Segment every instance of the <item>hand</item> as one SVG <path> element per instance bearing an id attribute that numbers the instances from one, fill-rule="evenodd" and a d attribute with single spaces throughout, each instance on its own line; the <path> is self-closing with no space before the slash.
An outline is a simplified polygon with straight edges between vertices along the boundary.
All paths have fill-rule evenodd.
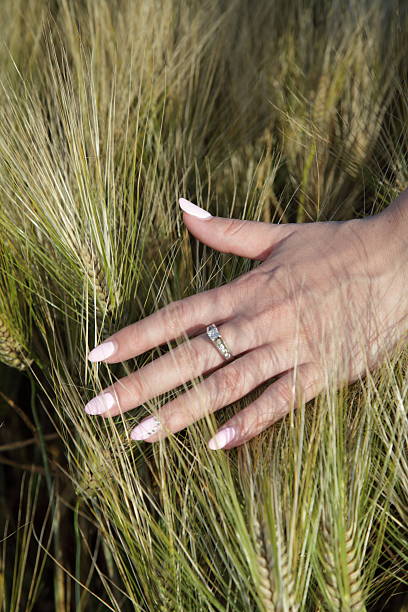
<path id="1" fill-rule="evenodd" d="M 132 439 L 154 441 L 186 427 L 204 416 L 236 401 L 269 379 L 279 376 L 258 398 L 228 421 L 209 443 L 209 448 L 230 448 L 246 442 L 283 417 L 300 401 L 309 401 L 330 383 L 352 382 L 382 361 L 387 351 L 393 348 L 406 332 L 408 314 L 407 285 L 408 252 L 403 240 L 387 241 L 391 218 L 383 214 L 341 222 L 321 222 L 302 224 L 274 224 L 216 217 L 182 199 L 179 203 L 185 211 L 183 219 L 191 233 L 202 242 L 217 250 L 262 261 L 257 267 L 226 285 L 174 302 L 145 318 L 118 331 L 91 352 L 88 357 L 92 361 L 121 362 L 185 334 L 195 336 L 136 372 L 118 381 L 88 403 L 85 409 L 89 414 L 102 414 L 106 417 L 125 412 L 202 374 L 212 374 L 158 410 L 157 415 L 148 417 L 131 432 Z M 234 359 L 226 362 L 207 336 L 205 329 L 211 322 L 216 324 Z"/>

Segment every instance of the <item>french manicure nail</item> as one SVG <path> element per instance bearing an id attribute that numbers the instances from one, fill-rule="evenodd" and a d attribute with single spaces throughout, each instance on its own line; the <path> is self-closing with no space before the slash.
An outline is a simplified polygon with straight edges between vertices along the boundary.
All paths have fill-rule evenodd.
<path id="1" fill-rule="evenodd" d="M 217 433 L 208 443 L 208 447 L 212 450 L 221 449 L 234 439 L 236 432 L 233 427 L 227 427 L 217 432 Z"/>
<path id="2" fill-rule="evenodd" d="M 143 421 L 135 428 L 131 431 L 130 437 L 134 440 L 144 440 L 152 435 L 158 431 L 161 427 L 160 421 L 155 417 L 149 417 Z"/>
<path id="3" fill-rule="evenodd" d="M 114 396 L 110 393 L 104 393 L 95 397 L 88 402 L 85 406 L 85 412 L 91 415 L 97 415 L 101 414 L 105 412 L 114 406 L 116 402 Z"/>
<path id="4" fill-rule="evenodd" d="M 193 203 L 183 198 L 179 198 L 179 204 L 182 210 L 198 218 L 203 219 L 213 217 L 209 212 Z"/>
<path id="5" fill-rule="evenodd" d="M 103 360 L 113 355 L 116 350 L 116 343 L 113 341 L 107 341 L 95 347 L 88 355 L 88 360 L 95 362 Z"/>

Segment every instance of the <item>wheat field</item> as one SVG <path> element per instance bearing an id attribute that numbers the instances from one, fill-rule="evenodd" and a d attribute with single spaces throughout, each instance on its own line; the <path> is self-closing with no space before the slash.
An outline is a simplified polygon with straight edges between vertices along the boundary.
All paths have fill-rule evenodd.
<path id="1" fill-rule="evenodd" d="M 176 203 L 182 195 L 222 216 L 278 223 L 350 219 L 380 212 L 408 185 L 408 4 L 401 0 L 27 0 L 2 0 L 0 7 L 0 513 L 0 603 L 2 611 L 139 611 L 296 612 L 408 610 L 408 351 L 403 345 L 377 369 L 349 387 L 329 388 L 248 443 L 227 452 L 210 452 L 205 443 L 221 423 L 253 399 L 258 391 L 156 444 L 132 443 L 124 434 L 145 414 L 184 389 L 172 391 L 124 415 L 102 421 L 84 417 L 83 404 L 104 387 L 173 347 L 161 347 L 120 365 L 90 364 L 85 356 L 102 338 L 178 299 L 224 284 L 252 268 L 250 260 L 216 252 L 195 240 L 183 225 Z"/>

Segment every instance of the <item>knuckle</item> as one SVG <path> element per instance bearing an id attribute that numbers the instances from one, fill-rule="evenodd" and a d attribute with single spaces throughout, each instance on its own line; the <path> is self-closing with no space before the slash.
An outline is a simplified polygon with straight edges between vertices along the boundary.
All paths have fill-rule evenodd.
<path id="1" fill-rule="evenodd" d="M 272 344 L 267 344 L 262 352 L 262 358 L 261 367 L 264 372 L 266 377 L 268 377 L 275 374 L 278 368 L 279 358 L 278 351 L 281 346 L 276 346 Z"/>
<path id="2" fill-rule="evenodd" d="M 265 327 L 267 324 L 262 313 L 256 316 L 251 313 L 242 313 L 236 317 L 235 323 L 239 332 L 234 333 L 234 340 L 231 349 L 234 353 L 234 347 L 238 348 L 237 352 L 248 350 L 261 345 L 265 342 L 267 335 Z"/>
<path id="3" fill-rule="evenodd" d="M 236 352 L 243 352 L 252 348 L 266 346 L 268 342 L 271 342 L 276 334 L 276 327 L 269 311 L 261 311 L 255 314 L 252 312 L 243 312 L 236 316 L 234 322 L 236 329 L 233 335 L 232 341 L 229 346 L 234 354 L 234 348 L 238 349 Z M 269 345 L 269 350 L 267 356 L 268 360 L 273 358 L 274 352 L 273 345 Z"/>
<path id="4" fill-rule="evenodd" d="M 175 361 L 177 369 L 182 373 L 190 370 L 193 363 L 195 366 L 203 361 L 203 353 L 202 348 L 198 346 L 196 342 L 191 340 L 187 339 L 179 348 L 174 351 L 173 357 Z M 170 350 L 170 354 L 172 353 Z"/>
<path id="5" fill-rule="evenodd" d="M 207 290 L 204 294 L 210 304 L 211 303 L 214 310 L 217 311 L 218 309 L 223 311 L 227 316 L 231 311 L 231 291 L 228 283 L 227 285 L 222 285 L 222 286 Z"/>
<path id="6" fill-rule="evenodd" d="M 132 375 L 129 379 L 126 384 L 126 389 L 131 398 L 136 400 L 140 400 L 146 396 L 147 390 L 144 383 L 139 375 L 137 373 Z"/>
<path id="7" fill-rule="evenodd" d="M 245 273 L 234 279 L 229 286 L 234 288 L 233 297 L 235 305 L 239 307 L 243 301 L 247 302 L 248 299 L 255 300 L 262 282 L 259 272 L 255 269 Z"/>
<path id="8" fill-rule="evenodd" d="M 281 300 L 288 299 L 293 293 L 294 274 L 288 265 L 279 263 L 271 269 L 265 271 L 265 278 L 263 279 L 268 295 L 278 295 Z"/>
<path id="9" fill-rule="evenodd" d="M 224 372 L 222 378 L 222 386 L 229 392 L 237 388 L 240 382 L 241 378 L 241 372 L 234 366 L 230 367 L 224 368 Z"/>
<path id="10" fill-rule="evenodd" d="M 216 301 L 214 305 L 216 309 L 225 313 L 225 316 L 230 316 L 235 313 L 237 309 L 236 306 L 237 301 L 236 299 L 230 283 L 220 287 L 216 295 Z"/>
<path id="11" fill-rule="evenodd" d="M 296 320 L 293 316 L 293 308 L 291 304 L 288 300 L 284 300 L 273 305 L 271 310 L 270 323 L 276 330 L 276 326 L 277 327 L 282 330 L 285 329 L 295 329 L 296 324 Z"/>
<path id="12" fill-rule="evenodd" d="M 202 347 L 197 344 L 197 343 L 193 341 L 187 340 L 186 345 L 187 343 L 187 350 L 185 355 L 186 361 L 187 366 L 191 367 L 191 364 L 200 364 L 203 358 L 203 352 Z"/>
<path id="13" fill-rule="evenodd" d="M 267 404 L 262 404 L 257 410 L 247 427 L 246 434 L 249 434 L 254 431 L 258 432 L 271 425 L 273 421 L 273 410 L 271 406 Z"/>
<path id="14" fill-rule="evenodd" d="M 264 329 L 267 327 L 273 331 L 273 337 L 276 338 L 276 332 L 286 334 L 287 330 L 293 330 L 296 324 L 296 320 L 293 315 L 293 306 L 289 299 L 279 298 L 279 297 L 274 300 L 272 299 L 270 304 L 266 306 L 263 313 L 264 323 Z"/>
<path id="15" fill-rule="evenodd" d="M 253 340 L 255 346 L 261 346 L 266 345 L 267 357 L 268 363 L 274 359 L 276 360 L 276 347 L 277 338 L 280 334 L 283 328 L 283 323 L 275 317 L 273 309 L 269 308 L 261 311 L 256 317 L 252 317 L 251 325 L 253 330 L 252 334 Z"/>
<path id="16" fill-rule="evenodd" d="M 296 277 L 295 269 L 294 269 L 293 265 L 289 265 L 282 263 L 278 263 L 273 269 L 270 278 L 271 282 L 276 286 L 285 294 L 290 294 L 293 288 L 293 284 Z"/>
<path id="17" fill-rule="evenodd" d="M 275 384 L 275 390 L 276 396 L 281 404 L 286 405 L 290 404 L 295 398 L 294 389 L 293 391 L 292 379 L 283 382 L 279 382 L 279 379 Z"/>
<path id="18" fill-rule="evenodd" d="M 172 302 L 165 307 L 162 312 L 162 316 L 165 327 L 171 331 L 178 331 L 182 327 L 186 317 L 187 313 L 187 304 L 182 300 L 177 300 Z"/>
<path id="19" fill-rule="evenodd" d="M 240 390 L 243 386 L 243 376 L 240 370 L 236 367 L 230 364 L 228 367 L 222 368 L 212 375 L 212 384 L 211 397 L 217 406 L 223 406 L 231 402 L 231 396 L 240 396 Z"/>

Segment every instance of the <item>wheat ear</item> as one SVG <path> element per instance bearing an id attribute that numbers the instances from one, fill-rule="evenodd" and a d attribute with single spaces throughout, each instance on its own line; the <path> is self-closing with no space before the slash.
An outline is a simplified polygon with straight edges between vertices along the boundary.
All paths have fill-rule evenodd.
<path id="1" fill-rule="evenodd" d="M 266 531 L 264 527 L 260 523 L 255 513 L 253 519 L 253 523 L 255 538 L 255 546 L 259 569 L 259 589 L 261 599 L 265 612 L 277 612 L 276 599 L 276 591 L 273 574 L 273 561 L 270 543 L 265 535 Z"/>
<path id="2" fill-rule="evenodd" d="M 286 600 L 286 606 L 282 609 L 288 609 L 292 612 L 297 612 L 300 607 L 296 604 L 295 589 L 295 585 L 291 568 L 290 568 L 288 555 L 286 545 L 278 532 L 277 535 L 280 553 L 279 557 L 280 561 L 280 565 L 282 585 L 282 595 Z"/>
<path id="3" fill-rule="evenodd" d="M 333 609 L 343 609 L 352 612 L 362 612 L 366 610 L 364 602 L 364 596 L 361 581 L 361 575 L 353 534 L 352 525 L 346 529 L 346 534 L 345 541 L 349 587 L 350 595 L 348 603 L 340 600 L 339 591 L 336 578 L 335 561 L 332 551 L 333 545 L 333 539 L 326 524 L 322 524 L 322 530 L 327 568 L 326 579 L 326 587 Z"/>
<path id="4" fill-rule="evenodd" d="M 346 536 L 345 541 L 348 573 L 350 593 L 350 610 L 354 612 L 361 612 L 365 610 L 365 598 L 363 593 L 361 572 L 358 561 L 358 557 L 353 535 L 353 528 L 351 525 L 346 531 Z"/>
<path id="5" fill-rule="evenodd" d="M 0 315 L 0 361 L 10 366 L 20 370 L 24 370 L 31 364 L 33 360 L 27 358 L 25 349 L 18 337 L 18 334 L 7 323 L 6 319 Z"/>
<path id="6" fill-rule="evenodd" d="M 323 554 L 326 564 L 325 572 L 325 578 L 326 582 L 325 585 L 328 598 L 329 598 L 332 609 L 341 609 L 341 603 L 337 583 L 335 561 L 332 551 L 333 543 L 333 539 L 326 524 L 323 521 L 321 532 L 322 534 Z"/>
<path id="7" fill-rule="evenodd" d="M 85 267 L 87 278 L 92 289 L 95 293 L 96 299 L 96 319 L 103 334 L 109 335 L 110 331 L 109 317 L 113 314 L 115 308 L 120 302 L 119 292 L 115 290 L 113 300 L 110 299 L 110 295 L 108 290 L 105 276 L 97 259 L 93 254 L 91 249 L 86 246 L 81 246 L 79 251 L 82 263 Z M 104 317 L 107 312 L 108 318 Z"/>

